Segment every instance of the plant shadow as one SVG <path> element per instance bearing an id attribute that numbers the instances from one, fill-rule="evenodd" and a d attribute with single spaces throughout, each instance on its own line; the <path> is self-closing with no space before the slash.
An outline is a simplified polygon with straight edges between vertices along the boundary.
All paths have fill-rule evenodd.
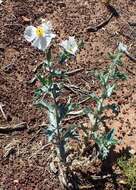
<path id="1" fill-rule="evenodd" d="M 130 152 L 129 154 L 130 147 L 128 146 L 127 148 L 123 149 L 119 152 L 115 152 L 114 147 L 111 150 L 107 158 L 101 162 L 100 172 L 97 173 L 97 167 L 95 176 L 90 172 L 86 172 L 80 171 L 80 178 L 79 176 L 77 177 L 76 175 L 76 181 L 77 179 L 78 186 L 77 190 L 103 190 L 107 189 L 107 184 L 109 189 L 110 190 L 125 190 L 125 186 L 121 184 L 118 183 L 118 178 L 121 177 L 121 174 L 118 174 L 113 167 L 114 166 L 116 165 L 117 161 L 120 157 L 125 156 L 126 158 L 130 158 Z M 85 184 L 87 185 L 82 185 Z M 112 183 L 112 188 L 111 186 Z"/>

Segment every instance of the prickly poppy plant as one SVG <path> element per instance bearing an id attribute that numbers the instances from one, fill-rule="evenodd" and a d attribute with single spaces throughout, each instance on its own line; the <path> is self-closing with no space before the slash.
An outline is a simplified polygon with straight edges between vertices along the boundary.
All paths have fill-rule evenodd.
<path id="1" fill-rule="evenodd" d="M 66 117 L 76 108 L 80 106 L 79 104 L 73 104 L 69 96 L 64 104 L 60 100 L 63 95 L 64 80 L 63 79 L 67 76 L 65 72 L 60 69 L 56 69 L 52 60 L 52 52 L 51 47 L 52 39 L 57 36 L 51 31 L 53 30 L 50 22 L 43 21 L 38 27 L 30 26 L 26 27 L 24 34 L 25 39 L 29 42 L 35 47 L 45 52 L 45 59 L 42 64 L 42 68 L 43 70 L 37 73 L 35 79 L 39 81 L 40 85 L 35 91 L 35 105 L 39 107 L 47 110 L 48 120 L 48 124 L 45 130 L 45 132 L 48 138 L 48 142 L 52 144 L 53 149 L 52 156 L 52 162 L 57 160 L 57 167 L 59 170 L 59 178 L 61 183 L 63 187 L 68 187 L 69 182 L 68 180 L 68 176 L 71 171 L 70 164 L 67 159 L 69 150 L 69 144 L 71 139 L 76 139 L 78 143 L 81 140 L 78 132 L 79 126 L 73 124 L 67 127 L 63 126 L 63 122 Z M 106 110 L 111 109 L 113 113 L 118 113 L 118 105 L 114 104 L 105 104 L 105 100 L 111 97 L 113 92 L 116 90 L 116 84 L 118 79 L 126 79 L 126 75 L 119 71 L 119 67 L 123 65 L 121 59 L 123 55 L 123 52 L 127 51 L 127 47 L 120 42 L 117 52 L 113 54 L 109 54 L 112 63 L 105 71 L 101 72 L 96 72 L 95 76 L 99 82 L 101 87 L 101 94 L 97 95 L 94 93 L 88 93 L 87 98 L 94 100 L 96 104 L 96 108 L 89 108 L 83 109 L 84 114 L 87 115 L 91 123 L 92 128 L 84 130 L 80 125 L 80 127 L 86 134 L 88 141 L 92 138 L 96 145 L 97 149 L 97 156 L 102 159 L 106 159 L 108 155 L 110 150 L 117 142 L 114 136 L 114 129 L 109 130 L 108 132 L 104 129 L 103 122 L 103 116 Z M 76 55 L 79 51 L 81 43 L 78 43 L 74 36 L 70 36 L 67 40 L 65 40 L 60 43 L 61 51 L 59 55 L 58 63 L 65 63 L 71 59 L 76 57 Z M 103 127 L 103 130 L 100 128 Z"/>

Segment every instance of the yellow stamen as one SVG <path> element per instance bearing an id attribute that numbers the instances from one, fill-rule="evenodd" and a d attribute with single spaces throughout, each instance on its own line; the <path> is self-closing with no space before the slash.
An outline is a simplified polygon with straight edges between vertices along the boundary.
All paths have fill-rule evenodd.
<path id="1" fill-rule="evenodd" d="M 45 35 L 45 29 L 44 28 L 40 26 L 41 27 L 37 27 L 36 30 L 36 35 L 39 37 L 44 37 Z"/>

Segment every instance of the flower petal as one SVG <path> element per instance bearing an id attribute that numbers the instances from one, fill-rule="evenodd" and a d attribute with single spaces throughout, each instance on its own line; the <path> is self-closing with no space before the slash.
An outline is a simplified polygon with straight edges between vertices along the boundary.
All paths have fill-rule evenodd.
<path id="1" fill-rule="evenodd" d="M 68 48 L 68 41 L 66 39 L 64 42 L 63 40 L 60 44 L 60 46 L 64 48 L 66 51 Z"/>
<path id="2" fill-rule="evenodd" d="M 24 32 L 24 36 L 25 38 L 28 42 L 32 42 L 36 37 L 36 28 L 33 26 L 27 26 Z"/>
<path id="3" fill-rule="evenodd" d="M 46 33 L 51 33 L 52 28 L 52 24 L 48 21 L 47 23 L 43 22 L 41 25 L 44 29 Z"/>
<path id="4" fill-rule="evenodd" d="M 124 44 L 120 42 L 118 46 L 118 50 L 123 52 L 127 52 L 127 46 Z"/>
<path id="5" fill-rule="evenodd" d="M 32 46 L 37 47 L 35 48 L 41 49 L 40 38 L 35 38 L 32 43 Z"/>
<path id="6" fill-rule="evenodd" d="M 69 36 L 69 42 L 73 44 L 73 43 L 77 42 L 75 40 L 75 37 L 73 36 Z"/>
<path id="7" fill-rule="evenodd" d="M 51 38 L 52 39 L 56 37 L 56 34 L 50 33 L 48 34 L 46 34 L 45 37 L 47 38 Z"/>
<path id="8" fill-rule="evenodd" d="M 45 51 L 48 47 L 51 41 L 52 40 L 48 41 L 47 42 L 47 38 L 43 38 L 39 39 L 40 41 L 40 45 L 39 49 Z"/>
<path id="9" fill-rule="evenodd" d="M 32 46 L 33 46 L 43 51 L 45 51 L 49 46 L 52 39 L 52 37 L 45 37 L 41 38 L 37 38 L 33 41 Z"/>
<path id="10" fill-rule="evenodd" d="M 76 37 L 71 36 L 73 37 L 70 36 L 68 40 L 62 41 L 63 42 L 59 45 L 62 46 L 65 50 L 66 51 L 71 54 L 74 55 L 75 55 L 78 50 L 78 46 L 76 41 L 75 38 Z"/>
<path id="11" fill-rule="evenodd" d="M 52 38 L 53 37 L 48 37 L 41 39 L 41 50 L 45 51 L 49 46 L 51 42 Z"/>

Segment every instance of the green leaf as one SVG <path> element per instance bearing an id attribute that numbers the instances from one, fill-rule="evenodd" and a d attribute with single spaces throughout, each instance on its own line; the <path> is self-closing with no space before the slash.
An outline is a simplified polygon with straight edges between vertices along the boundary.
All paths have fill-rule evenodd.
<path id="1" fill-rule="evenodd" d="M 96 102 L 100 101 L 99 100 L 99 97 L 94 93 L 92 93 L 87 96 L 89 97 Z"/>
<path id="2" fill-rule="evenodd" d="M 52 105 L 47 102 L 43 100 L 37 100 L 34 104 L 38 106 L 39 107 L 48 109 L 50 112 L 52 109 Z"/>
<path id="3" fill-rule="evenodd" d="M 49 141 L 53 140 L 54 137 L 57 133 L 57 126 L 58 128 L 56 113 L 55 109 L 52 105 L 52 108 L 51 106 L 48 112 L 49 123 L 47 131 L 48 138 L 48 142 Z"/>
<path id="4" fill-rule="evenodd" d="M 104 110 L 108 109 L 107 110 L 111 109 L 113 113 L 118 114 L 120 109 L 118 105 L 114 103 L 113 104 L 109 104 L 105 106 L 104 105 L 102 109 Z"/>
<path id="5" fill-rule="evenodd" d="M 74 109 L 74 104 L 70 103 L 64 104 L 62 103 L 58 105 L 59 113 L 59 121 L 60 121 L 66 117 L 68 113 Z"/>
<path id="6" fill-rule="evenodd" d="M 109 57 L 112 61 L 112 63 L 118 65 L 122 65 L 122 60 L 121 59 L 123 55 L 123 53 L 122 52 L 118 52 L 113 54 L 111 53 L 109 53 Z"/>
<path id="7" fill-rule="evenodd" d="M 105 73 L 97 73 L 97 75 L 96 76 L 102 86 L 105 86 L 107 83 L 109 78 L 109 74 L 107 72 Z"/>
<path id="8" fill-rule="evenodd" d="M 109 97 L 111 96 L 115 87 L 115 84 L 111 85 L 113 86 L 109 85 L 108 84 L 107 89 L 106 96 Z"/>
<path id="9" fill-rule="evenodd" d="M 78 140 L 79 138 L 79 136 L 76 130 L 77 130 L 77 125 L 73 125 L 69 127 L 64 134 L 62 138 L 65 143 L 71 138 L 72 139 Z"/>
<path id="10" fill-rule="evenodd" d="M 42 91 L 39 87 L 38 89 L 36 89 L 34 93 L 36 95 L 34 96 L 40 97 L 42 95 Z"/>
<path id="11" fill-rule="evenodd" d="M 64 75 L 64 73 L 60 70 L 53 70 L 51 73 L 52 76 L 55 77 L 63 77 Z"/>
<path id="12" fill-rule="evenodd" d="M 52 130 L 46 129 L 45 131 L 45 135 L 46 134 L 48 138 L 48 142 L 51 142 L 56 134 L 56 129 Z"/>
<path id="13" fill-rule="evenodd" d="M 55 138 L 57 134 L 57 129 L 58 125 L 57 122 L 56 111 L 54 106 L 42 100 L 38 101 L 37 100 L 36 105 L 37 105 L 43 108 L 46 108 L 48 111 L 48 116 L 49 122 L 48 127 L 45 131 L 45 132 L 47 135 L 48 136 L 48 140 L 49 142 L 53 140 L 54 136 Z"/>
<path id="14" fill-rule="evenodd" d="M 114 135 L 114 130 L 115 132 L 114 128 L 112 129 L 108 132 L 106 136 L 107 140 L 107 141 L 111 141 L 112 140 Z"/>
<path id="15" fill-rule="evenodd" d="M 117 143 L 117 141 L 118 140 L 114 139 L 114 129 L 112 129 L 107 133 L 105 133 L 101 135 L 98 135 L 97 132 L 94 132 L 93 135 L 94 140 L 97 145 L 99 149 L 99 153 L 102 158 L 103 159 L 104 159 L 108 156 L 109 150 L 110 152 L 111 147 Z"/>
<path id="16" fill-rule="evenodd" d="M 37 78 L 41 83 L 43 85 L 47 85 L 48 84 L 48 80 L 43 77 L 43 76 L 39 74 L 38 73 Z"/>
<path id="17" fill-rule="evenodd" d="M 64 51 L 60 53 L 60 58 L 59 63 L 61 64 L 65 63 L 68 59 L 70 59 L 72 55 L 65 51 Z"/>
<path id="18" fill-rule="evenodd" d="M 93 113 L 94 111 L 92 108 L 88 107 L 87 107 L 83 109 L 83 113 L 87 115 L 90 113 Z"/>
<path id="19" fill-rule="evenodd" d="M 127 80 L 128 78 L 127 74 L 124 73 L 119 71 L 116 71 L 113 77 L 114 79 Z"/>
<path id="20" fill-rule="evenodd" d="M 42 92 L 47 93 L 49 92 L 49 88 L 45 86 L 42 86 L 41 89 Z"/>
<path id="21" fill-rule="evenodd" d="M 54 85 L 53 83 L 50 89 L 50 90 L 55 98 L 57 98 L 58 97 L 60 93 L 60 89 L 58 84 L 56 83 L 54 83 Z"/>

